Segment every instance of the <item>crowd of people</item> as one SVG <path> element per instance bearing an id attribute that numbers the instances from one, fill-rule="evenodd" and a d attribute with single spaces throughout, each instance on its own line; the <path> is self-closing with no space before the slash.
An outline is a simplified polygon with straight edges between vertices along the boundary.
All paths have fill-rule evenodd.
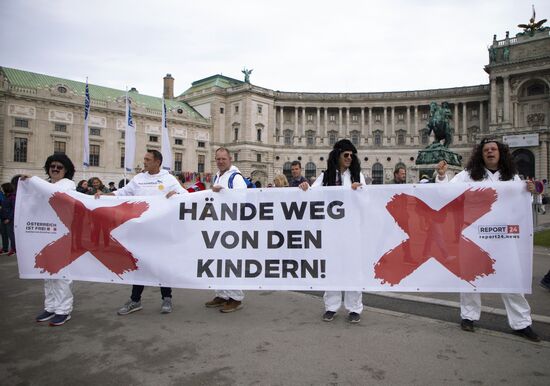
<path id="1" fill-rule="evenodd" d="M 82 180 L 76 186 L 72 180 L 76 169 L 70 159 L 64 154 L 55 154 L 47 158 L 44 168 L 50 182 L 62 190 L 76 190 L 81 193 L 92 195 L 98 200 L 105 195 L 128 196 L 143 196 L 162 195 L 169 199 L 175 195 L 205 189 L 201 183 L 185 189 L 182 182 L 162 168 L 162 154 L 156 150 L 146 150 L 143 172 L 136 175 L 126 184 L 116 189 L 112 181 L 107 188 L 98 177 Z M 494 139 L 484 138 L 474 149 L 465 169 L 452 178 L 447 174 L 448 164 L 444 161 L 439 162 L 432 176 L 424 175 L 419 182 L 441 183 L 515 181 L 520 180 L 508 146 Z M 347 138 L 336 142 L 328 157 L 326 169 L 312 182 L 303 177 L 300 161 L 292 161 L 290 182 L 284 174 L 276 175 L 270 187 L 297 187 L 304 191 L 322 186 L 339 186 L 343 189 L 357 190 L 372 180 L 363 175 L 355 146 Z M 49 321 L 52 326 L 62 325 L 71 318 L 73 299 L 71 288 L 72 281 L 65 279 L 46 279 L 44 285 L 45 299 L 43 312 L 35 318 L 37 322 Z M 533 341 L 541 340 L 531 327 L 531 312 L 528 302 L 522 294 L 501 294 L 507 312 L 509 324 L 515 333 Z M 232 164 L 231 154 L 228 149 L 221 147 L 214 152 L 217 169 L 211 188 L 213 192 L 219 192 L 223 189 L 244 189 L 248 187 L 247 181 L 238 168 Z M 2 253 L 12 255 L 16 252 L 13 225 L 15 201 L 18 175 L 9 183 L 2 184 L 1 209 Z M 474 322 L 480 319 L 481 302 L 479 293 L 460 294 L 461 316 L 461 329 L 470 332 L 475 332 Z M 204 304 L 209 308 L 219 308 L 222 313 L 230 313 L 242 309 L 245 295 L 242 290 L 216 290 L 214 298 Z M 363 307 L 361 291 L 343 291 L 343 305 L 347 312 L 347 320 L 351 323 L 360 323 Z M 327 322 L 333 321 L 342 305 L 342 291 L 326 291 L 323 298 L 325 307 L 322 319 Z M 118 311 L 118 315 L 127 315 L 142 309 L 141 298 L 144 286 L 134 285 L 129 299 Z M 172 313 L 172 288 L 161 286 L 161 313 Z M 406 169 L 400 166 L 395 169 L 393 183 L 406 184 Z M 550 290 L 550 271 L 540 284 Z M 526 181 L 526 190 L 535 194 L 535 187 L 533 181 Z M 23 180 L 29 176 L 20 176 Z"/>
<path id="2" fill-rule="evenodd" d="M 105 193 L 110 193 L 116 191 L 117 189 L 114 182 L 109 182 L 108 187 L 104 185 L 100 178 L 96 177 L 92 177 L 87 180 L 84 179 L 79 181 L 76 187 L 76 191 L 84 194 L 93 195 L 99 191 Z"/>

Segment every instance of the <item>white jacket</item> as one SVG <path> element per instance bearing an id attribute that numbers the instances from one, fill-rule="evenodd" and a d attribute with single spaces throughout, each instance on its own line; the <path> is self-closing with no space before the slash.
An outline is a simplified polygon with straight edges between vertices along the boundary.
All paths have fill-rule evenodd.
<path id="1" fill-rule="evenodd" d="M 485 168 L 485 178 L 478 182 L 497 182 L 501 181 L 500 179 L 501 175 L 499 170 L 494 173 Z M 463 170 L 454 177 L 450 182 L 456 183 L 457 182 L 475 182 L 473 179 L 472 181 L 469 171 Z M 515 181 L 522 181 L 516 173 L 512 180 Z"/>
<path id="2" fill-rule="evenodd" d="M 229 188 L 229 182 L 230 176 L 234 173 L 240 173 L 239 169 L 233 165 L 220 176 L 220 171 L 218 171 L 215 177 L 214 181 L 214 185 L 222 186 L 224 188 Z M 233 178 L 232 189 L 246 189 L 247 185 L 242 174 L 238 174 Z"/>
<path id="3" fill-rule="evenodd" d="M 149 174 L 149 172 L 140 173 L 133 177 L 131 181 L 124 187 L 113 192 L 115 196 L 144 196 L 165 195 L 171 191 L 175 191 L 180 194 L 184 194 L 188 193 L 180 184 L 177 179 L 166 170 L 162 170 L 157 174 Z"/>
<path id="4" fill-rule="evenodd" d="M 351 174 L 348 168 L 342 174 L 341 178 L 342 180 L 342 187 L 349 188 L 351 188 L 352 183 L 351 178 Z M 313 187 L 322 186 L 323 182 L 324 172 L 317 177 L 317 178 L 311 186 L 313 189 Z M 360 172 L 360 181 L 359 181 L 362 185 L 366 185 L 365 177 L 364 176 L 362 172 Z"/>

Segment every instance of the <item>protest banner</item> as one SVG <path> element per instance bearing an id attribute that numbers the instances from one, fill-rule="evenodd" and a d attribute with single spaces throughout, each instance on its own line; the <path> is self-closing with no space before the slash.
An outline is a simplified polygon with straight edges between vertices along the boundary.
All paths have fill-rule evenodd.
<path id="1" fill-rule="evenodd" d="M 19 183 L 15 222 L 20 278 L 69 278 L 76 280 L 202 289 L 335 290 L 530 293 L 532 270 L 532 227 L 531 198 L 522 182 L 459 184 L 421 184 L 365 186 L 355 191 L 333 187 L 314 188 L 305 192 L 295 188 L 204 191 L 170 198 L 158 197 L 102 197 L 98 199 L 75 192 L 58 192 L 55 186 L 35 177 Z"/>

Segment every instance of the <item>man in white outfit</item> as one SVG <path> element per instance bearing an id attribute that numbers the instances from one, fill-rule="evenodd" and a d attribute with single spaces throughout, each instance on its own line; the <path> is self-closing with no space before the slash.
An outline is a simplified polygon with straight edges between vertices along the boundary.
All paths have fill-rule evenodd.
<path id="1" fill-rule="evenodd" d="M 215 155 L 216 164 L 218 171 L 214 179 L 212 189 L 213 192 L 219 192 L 223 189 L 246 189 L 247 185 L 239 169 L 232 165 L 232 159 L 229 151 L 225 148 L 221 147 L 216 150 Z M 228 313 L 236 311 L 243 307 L 242 302 L 244 298 L 244 294 L 242 290 L 216 290 L 214 299 L 205 303 L 205 307 L 212 308 L 222 307 L 219 312 Z"/>
<path id="2" fill-rule="evenodd" d="M 147 150 L 144 159 L 144 172 L 138 174 L 125 186 L 113 192 L 107 193 L 97 192 L 94 197 L 98 198 L 102 195 L 129 196 L 150 196 L 163 195 L 168 198 L 175 194 L 188 194 L 188 191 L 183 188 L 175 177 L 166 171 L 160 169 L 162 162 L 162 154 L 157 150 Z M 133 285 L 130 299 L 116 312 L 120 315 L 126 315 L 141 310 L 141 296 L 144 289 L 144 285 Z M 170 287 L 161 287 L 161 294 L 162 300 L 161 313 L 166 314 L 172 312 L 172 291 Z"/>
<path id="3" fill-rule="evenodd" d="M 351 189 L 355 190 L 366 184 L 364 175 L 362 174 L 359 160 L 356 154 L 358 152 L 352 142 L 346 139 L 343 139 L 335 143 L 327 161 L 327 168 L 325 172 L 321 173 L 311 186 L 311 188 L 322 186 L 340 186 L 345 189 Z M 344 291 L 344 306 L 348 312 L 348 316 L 347 320 L 351 323 L 359 323 L 361 314 L 363 310 L 362 295 L 362 291 Z M 342 304 L 342 291 L 326 291 L 324 295 L 325 312 L 322 318 L 324 321 L 329 322 L 333 320 Z M 302 182 L 299 186 L 302 190 L 306 191 L 310 186 L 307 182 Z"/>
<path id="4" fill-rule="evenodd" d="M 452 183 L 461 182 L 476 182 L 520 181 L 508 146 L 496 140 L 484 138 L 475 148 L 469 161 L 464 170 L 455 176 L 451 181 Z M 516 334 L 532 341 L 540 341 L 540 337 L 532 330 L 531 309 L 523 294 L 501 294 L 506 310 L 509 324 Z M 481 298 L 479 293 L 460 293 L 461 313 L 461 328 L 466 331 L 474 332 L 474 322 L 479 320 L 481 312 Z M 532 194 L 535 189 L 533 182 L 528 180 L 527 188 Z"/>

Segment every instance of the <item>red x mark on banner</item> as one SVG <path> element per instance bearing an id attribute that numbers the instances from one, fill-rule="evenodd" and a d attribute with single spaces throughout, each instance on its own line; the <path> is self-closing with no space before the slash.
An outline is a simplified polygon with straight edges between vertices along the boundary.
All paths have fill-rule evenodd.
<path id="1" fill-rule="evenodd" d="M 69 229 L 69 233 L 44 247 L 35 257 L 35 268 L 41 268 L 53 275 L 70 264 L 86 252 L 90 252 L 105 266 L 111 271 L 119 276 L 125 272 L 137 270 L 136 260 L 130 252 L 111 236 L 111 231 L 131 219 L 137 218 L 149 208 L 148 204 L 144 202 L 123 203 L 113 207 L 103 207 L 91 210 L 85 207 L 83 203 L 64 193 L 56 192 L 48 201 L 62 222 Z"/>
<path id="2" fill-rule="evenodd" d="M 458 277 L 469 282 L 481 277 L 495 272 L 493 267 L 494 261 L 489 254 L 473 242 L 462 235 L 462 231 L 490 211 L 497 198 L 496 190 L 489 188 L 469 189 L 437 211 L 432 209 L 421 200 L 416 197 L 405 194 L 394 195 L 386 207 L 401 229 L 408 234 L 409 239 L 403 242 L 397 247 L 384 254 L 375 265 L 375 277 L 393 286 L 399 283 L 432 257 Z"/>

